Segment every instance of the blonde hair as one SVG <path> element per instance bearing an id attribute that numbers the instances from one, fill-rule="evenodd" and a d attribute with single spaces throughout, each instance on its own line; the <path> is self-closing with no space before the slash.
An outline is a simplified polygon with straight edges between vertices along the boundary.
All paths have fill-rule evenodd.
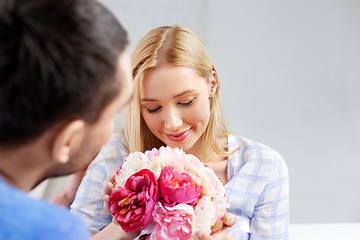
<path id="1" fill-rule="evenodd" d="M 209 82 L 214 71 L 217 84 L 216 93 L 210 99 L 210 117 L 208 125 L 201 137 L 203 142 L 203 150 L 208 149 L 213 149 L 218 155 L 227 156 L 230 154 L 226 149 L 226 144 L 220 139 L 226 139 L 230 131 L 224 120 L 220 101 L 219 88 L 219 82 L 214 65 L 204 45 L 197 35 L 189 27 L 178 25 L 160 27 L 149 31 L 140 41 L 137 45 L 131 57 L 134 81 L 134 96 L 125 113 L 126 118 L 124 123 L 123 136 L 124 145 L 128 153 L 136 151 L 143 151 L 164 145 L 164 143 L 151 133 L 141 115 L 140 109 L 139 94 L 140 80 L 143 74 L 146 70 L 166 64 L 168 65 L 189 67 L 195 70 L 199 76 L 204 77 Z"/>

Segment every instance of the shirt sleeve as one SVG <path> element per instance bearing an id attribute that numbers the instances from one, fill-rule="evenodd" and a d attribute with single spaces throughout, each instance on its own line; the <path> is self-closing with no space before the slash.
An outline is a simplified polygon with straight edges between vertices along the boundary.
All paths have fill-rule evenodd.
<path id="1" fill-rule="evenodd" d="M 105 180 L 109 175 L 117 170 L 123 161 L 123 155 L 120 134 L 115 134 L 111 140 L 105 145 L 103 147 L 97 156 L 90 165 L 82 181 L 77 192 L 73 203 L 70 207 L 72 212 L 80 216 L 86 223 L 92 235 L 95 234 L 112 222 L 112 216 L 105 208 L 103 199 L 103 184 Z"/>
<path id="2" fill-rule="evenodd" d="M 232 229 L 232 233 L 235 239 L 240 239 L 244 240 L 253 239 L 265 239 L 284 240 L 288 239 L 289 209 L 289 187 L 288 170 L 285 161 L 276 151 L 265 145 L 243 138 L 238 137 L 228 142 L 236 143 L 233 147 L 237 148 L 236 153 L 228 158 L 228 168 L 229 182 L 225 185 L 226 197 L 231 205 L 228 211 L 236 215 L 238 219 Z"/>
<path id="3" fill-rule="evenodd" d="M 254 208 L 253 216 L 251 219 L 251 230 L 250 239 L 274 239 L 278 240 L 283 239 L 288 239 L 289 211 L 289 188 L 288 169 L 283 159 L 278 154 L 278 158 L 267 183 Z"/>

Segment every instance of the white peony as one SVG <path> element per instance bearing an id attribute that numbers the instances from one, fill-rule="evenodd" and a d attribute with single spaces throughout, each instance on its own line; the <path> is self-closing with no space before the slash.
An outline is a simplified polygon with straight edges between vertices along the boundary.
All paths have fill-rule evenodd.
<path id="1" fill-rule="evenodd" d="M 196 216 L 195 221 L 193 224 L 193 233 L 195 233 L 198 231 L 202 231 L 208 234 L 212 233 L 211 232 L 211 226 L 215 225 L 216 219 L 216 208 L 215 203 L 211 198 L 213 197 L 209 196 L 203 196 L 198 202 L 195 207 L 195 214 Z"/>
<path id="2" fill-rule="evenodd" d="M 120 188 L 118 187 L 124 188 L 127 179 L 135 173 L 143 169 L 148 169 L 152 171 L 151 166 L 151 162 L 147 159 L 146 155 L 140 152 L 135 152 L 133 153 L 132 153 L 126 158 L 121 166 L 121 168 L 115 178 L 116 183 L 115 188 Z"/>

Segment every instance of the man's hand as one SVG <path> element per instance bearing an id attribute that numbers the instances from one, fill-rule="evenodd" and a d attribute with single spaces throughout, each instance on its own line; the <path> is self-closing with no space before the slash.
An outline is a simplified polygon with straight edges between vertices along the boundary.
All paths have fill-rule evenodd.
<path id="1" fill-rule="evenodd" d="M 85 168 L 78 171 L 70 175 L 69 176 L 66 184 L 63 190 L 59 193 L 53 198 L 52 202 L 56 204 L 68 207 L 70 207 L 70 206 L 74 200 L 76 193 L 81 182 L 85 172 L 88 166 L 85 167 Z"/>

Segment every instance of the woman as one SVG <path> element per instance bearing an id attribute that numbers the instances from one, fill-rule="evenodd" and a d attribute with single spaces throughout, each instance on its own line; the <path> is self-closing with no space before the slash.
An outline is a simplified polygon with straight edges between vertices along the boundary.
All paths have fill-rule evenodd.
<path id="1" fill-rule="evenodd" d="M 232 227 L 230 235 L 235 239 L 288 239 L 288 203 L 289 199 L 287 166 L 281 156 L 271 148 L 239 136 L 232 135 L 224 120 L 220 102 L 219 89 L 219 81 L 216 70 L 202 41 L 187 27 L 177 25 L 170 27 L 160 27 L 149 32 L 138 44 L 132 56 L 132 62 L 134 82 L 134 97 L 128 109 L 127 117 L 122 134 L 115 134 L 113 140 L 106 144 L 90 166 L 81 184 L 72 208 L 74 212 L 81 214 L 87 222 L 93 234 L 120 231 L 118 226 L 112 222 L 112 218 L 103 206 L 102 194 L 102 184 L 109 175 L 117 170 L 123 158 L 131 152 L 142 151 L 165 145 L 182 148 L 186 153 L 195 155 L 204 163 L 212 168 L 222 181 L 226 191 L 226 197 L 232 206 L 227 210 L 237 216 L 237 223 Z M 212 239 L 222 239 L 214 233 Z"/>

